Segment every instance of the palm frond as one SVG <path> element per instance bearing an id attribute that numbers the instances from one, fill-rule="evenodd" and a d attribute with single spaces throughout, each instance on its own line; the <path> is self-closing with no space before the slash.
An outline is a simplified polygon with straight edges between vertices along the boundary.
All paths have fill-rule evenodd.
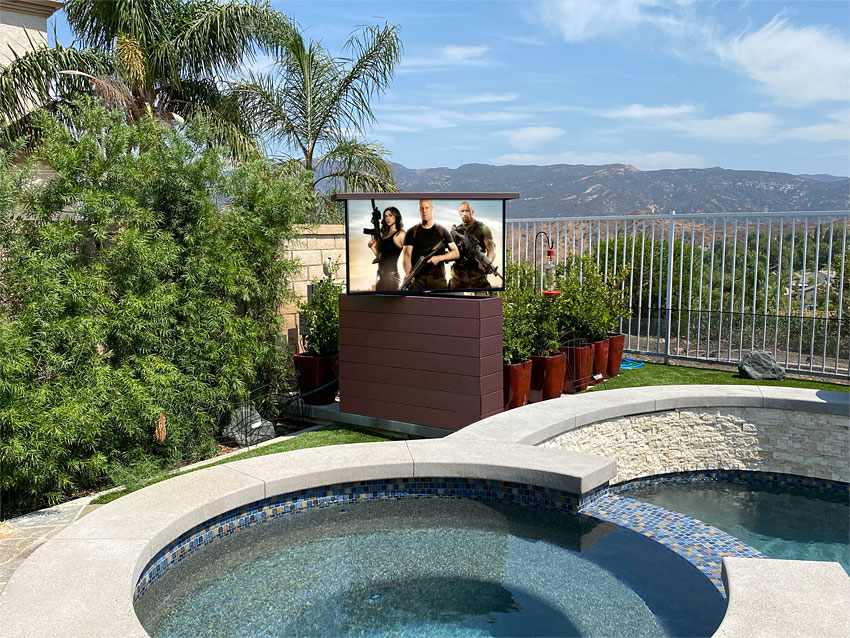
<path id="1" fill-rule="evenodd" d="M 3 129 L 0 136 L 6 140 L 29 133 L 29 113 L 39 108 L 74 96 L 91 92 L 91 83 L 88 78 L 72 74 L 62 74 L 61 71 L 80 71 L 94 75 L 108 77 L 114 72 L 113 62 L 108 54 L 92 50 L 79 50 L 74 48 L 59 46 L 53 47 L 41 46 L 21 55 L 12 49 L 13 60 L 5 67 L 0 70 L 0 125 Z"/>
<path id="2" fill-rule="evenodd" d="M 398 27 L 386 24 L 383 28 L 376 26 L 366 27 L 361 34 L 354 34 L 346 44 L 346 50 L 352 52 L 351 65 L 340 80 L 330 101 L 338 105 L 337 115 L 358 127 L 375 120 L 369 101 L 374 96 L 384 92 L 392 79 L 394 69 L 400 59 L 402 48 Z"/>
<path id="3" fill-rule="evenodd" d="M 321 176 L 315 180 L 314 186 L 326 179 L 349 192 L 396 192 L 397 188 L 392 171 L 386 159 L 389 154 L 388 150 L 379 144 L 360 141 L 354 138 L 339 140 L 330 151 L 323 156 L 316 164 L 316 174 Z"/>
<path id="4" fill-rule="evenodd" d="M 237 101 L 250 130 L 267 144 L 271 142 L 282 142 L 288 146 L 297 148 L 302 153 L 307 153 L 307 147 L 299 143 L 304 136 L 294 120 L 290 117 L 293 113 L 284 91 L 272 75 L 249 73 L 247 80 L 231 82 L 228 89 Z"/>
<path id="5" fill-rule="evenodd" d="M 133 36 L 143 49 L 167 38 L 165 23 L 168 16 L 180 10 L 180 0 L 111 0 L 107 1 L 89 0 L 66 0 L 64 9 L 68 23 L 84 46 L 109 51 L 113 50 L 117 38 L 122 35 Z"/>
<path id="6" fill-rule="evenodd" d="M 292 27 L 286 17 L 269 7 L 268 2 L 247 2 L 208 0 L 194 0 L 173 15 L 169 29 L 175 53 L 180 63 L 180 69 L 183 76 L 208 77 L 239 70 L 245 62 L 254 61 L 253 45 L 259 45 L 264 51 L 274 47 Z"/>
<path id="7" fill-rule="evenodd" d="M 233 156 L 242 158 L 255 157 L 259 151 L 257 142 L 253 135 L 250 122 L 246 119 L 243 109 L 235 95 L 222 91 L 214 81 L 202 79 L 182 82 L 179 90 L 171 91 L 159 104 L 159 111 L 180 115 L 188 119 L 200 116 L 206 119 L 212 129 L 215 141 L 225 147 L 229 148 Z"/>

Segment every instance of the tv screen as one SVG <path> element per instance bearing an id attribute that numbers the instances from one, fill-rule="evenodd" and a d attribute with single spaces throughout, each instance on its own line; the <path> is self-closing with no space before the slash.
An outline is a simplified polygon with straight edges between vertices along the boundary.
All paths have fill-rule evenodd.
<path id="1" fill-rule="evenodd" d="M 415 294 L 494 291 L 504 289 L 503 272 L 505 260 L 505 201 L 519 196 L 512 193 L 447 194 L 443 193 L 385 193 L 381 194 L 337 194 L 335 198 L 345 202 L 346 247 L 347 251 L 347 290 L 349 294 Z"/>

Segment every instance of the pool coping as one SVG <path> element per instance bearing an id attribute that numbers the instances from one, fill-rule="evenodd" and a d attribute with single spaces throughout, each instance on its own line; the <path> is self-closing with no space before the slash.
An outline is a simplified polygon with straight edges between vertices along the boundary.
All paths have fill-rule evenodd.
<path id="1" fill-rule="evenodd" d="M 687 407 L 764 407 L 842 414 L 850 413 L 850 397 L 845 393 L 756 386 L 657 386 L 650 391 L 614 390 L 557 399 L 488 418 L 442 440 L 355 444 L 295 451 L 236 461 L 176 477 L 118 499 L 74 523 L 39 548 L 16 570 L 0 595 L 0 624 L 10 636 L 73 636 L 141 638 L 147 636 L 135 614 L 131 599 L 141 572 L 157 552 L 192 527 L 241 506 L 283 493 L 345 482 L 431 476 L 475 478 L 521 483 L 583 494 L 603 487 L 616 475 L 615 459 L 582 453 L 534 447 L 534 443 L 551 438 L 554 424 L 578 425 L 638 413 Z M 805 561 L 781 561 L 783 573 L 793 575 L 794 588 L 777 586 L 775 574 L 764 568 L 765 559 L 723 559 L 723 580 L 731 598 L 721 627 L 747 627 L 747 635 L 754 635 L 766 607 L 747 603 L 757 595 L 754 590 L 770 590 L 774 609 L 784 628 L 801 628 L 812 634 L 813 612 L 822 608 L 822 580 L 805 576 L 811 571 Z M 830 575 L 831 598 L 843 602 L 832 608 L 833 622 L 846 622 L 850 614 L 850 579 L 836 563 L 841 574 Z M 795 604 L 781 604 L 786 597 Z M 196 504 L 187 512 L 187 502 Z"/>

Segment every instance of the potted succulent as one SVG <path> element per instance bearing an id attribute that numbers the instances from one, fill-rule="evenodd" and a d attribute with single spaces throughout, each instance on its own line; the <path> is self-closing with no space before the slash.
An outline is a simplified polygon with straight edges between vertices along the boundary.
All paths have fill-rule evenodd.
<path id="1" fill-rule="evenodd" d="M 334 402 L 338 386 L 339 312 L 339 295 L 342 291 L 342 286 L 332 281 L 339 267 L 337 263 L 329 262 L 326 278 L 319 280 L 314 279 L 311 294 L 306 302 L 300 304 L 299 309 L 301 320 L 302 334 L 301 339 L 303 352 L 294 355 L 294 365 L 297 377 L 299 392 L 307 405 L 322 405 Z"/>
<path id="2" fill-rule="evenodd" d="M 506 410 L 526 405 L 530 386 L 532 365 L 531 357 L 534 340 L 534 304 L 536 297 L 532 286 L 527 285 L 527 267 L 509 262 L 505 270 L 506 289 L 503 294 L 503 355 L 504 359 L 503 376 L 504 408 Z"/>
<path id="3" fill-rule="evenodd" d="M 565 354 L 560 349 L 558 313 L 560 306 L 558 297 L 537 295 L 532 304 L 533 317 L 532 322 L 534 339 L 532 347 L 532 366 L 529 402 L 536 402 L 560 397 L 563 389 L 565 370 Z"/>

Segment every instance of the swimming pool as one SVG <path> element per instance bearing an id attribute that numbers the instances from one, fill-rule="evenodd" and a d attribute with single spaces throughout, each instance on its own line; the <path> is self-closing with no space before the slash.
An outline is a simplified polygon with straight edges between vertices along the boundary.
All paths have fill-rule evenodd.
<path id="1" fill-rule="evenodd" d="M 641 500 L 694 517 L 728 533 L 772 558 L 839 562 L 850 574 L 850 499 L 846 490 L 825 491 L 809 487 L 759 482 L 756 473 L 745 483 L 710 480 L 702 480 L 686 482 L 665 482 L 651 486 L 627 488 L 620 491 L 621 495 Z"/>
<path id="2" fill-rule="evenodd" d="M 145 629 L 154 637 L 241 635 L 260 636 L 431 636 L 707 636 L 713 633 L 725 613 L 725 602 L 714 586 L 684 559 L 651 540 L 619 526 L 589 518 L 505 503 L 430 498 L 354 503 L 281 517 L 212 543 L 201 552 L 167 570 L 136 602 L 136 611 Z"/>

